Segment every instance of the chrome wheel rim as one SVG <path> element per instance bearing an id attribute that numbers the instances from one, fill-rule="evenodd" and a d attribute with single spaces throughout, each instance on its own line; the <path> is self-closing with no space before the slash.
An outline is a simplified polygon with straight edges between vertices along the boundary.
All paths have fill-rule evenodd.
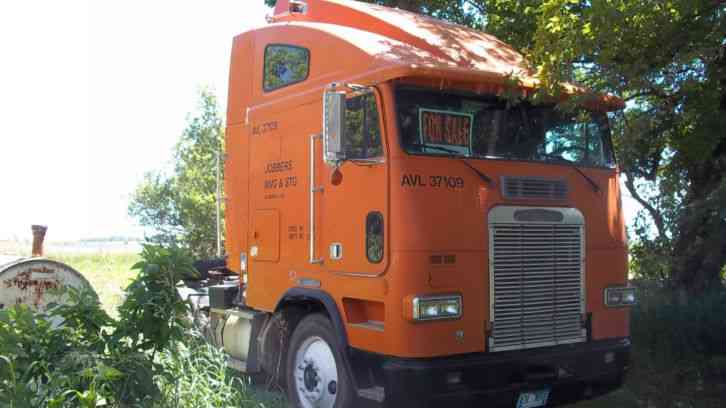
<path id="1" fill-rule="evenodd" d="M 332 408 L 335 404 L 338 391 L 338 382 L 337 369 L 333 352 L 327 342 L 320 337 L 315 336 L 305 339 L 296 352 L 294 374 L 295 389 L 300 403 L 303 408 Z"/>

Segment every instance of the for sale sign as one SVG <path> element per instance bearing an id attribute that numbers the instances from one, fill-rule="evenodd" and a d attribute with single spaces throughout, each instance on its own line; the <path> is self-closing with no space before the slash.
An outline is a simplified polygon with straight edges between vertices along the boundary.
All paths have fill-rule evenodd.
<path id="1" fill-rule="evenodd" d="M 422 145 L 436 145 L 443 146 L 464 147 L 467 151 L 470 150 L 473 121 L 473 115 L 454 111 L 447 111 L 422 108 L 419 111 L 420 132 Z"/>

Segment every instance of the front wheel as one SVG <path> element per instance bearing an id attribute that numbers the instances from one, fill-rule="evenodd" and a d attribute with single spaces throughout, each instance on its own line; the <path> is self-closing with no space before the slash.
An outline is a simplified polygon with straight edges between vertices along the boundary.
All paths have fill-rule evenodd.
<path id="1" fill-rule="evenodd" d="M 345 408 L 353 406 L 352 399 L 353 391 L 351 382 L 343 365 L 343 356 L 335 337 L 332 325 L 328 318 L 320 314 L 315 314 L 306 317 L 299 323 L 294 332 L 290 342 L 290 347 L 287 358 L 287 392 L 289 400 L 294 407 L 305 408 Z"/>

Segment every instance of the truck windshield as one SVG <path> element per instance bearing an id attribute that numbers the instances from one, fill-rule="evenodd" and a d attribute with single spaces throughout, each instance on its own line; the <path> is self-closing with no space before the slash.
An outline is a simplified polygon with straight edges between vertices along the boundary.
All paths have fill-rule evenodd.
<path id="1" fill-rule="evenodd" d="M 572 164 L 579 166 L 610 167 L 615 166 L 606 114 L 582 109 L 571 112 L 556 109 L 554 105 L 534 105 L 526 101 L 515 104 L 491 95 L 477 96 L 418 89 L 400 88 L 396 91 L 398 120 L 402 145 L 406 151 L 413 154 L 458 156 L 483 159 L 500 159 Z"/>

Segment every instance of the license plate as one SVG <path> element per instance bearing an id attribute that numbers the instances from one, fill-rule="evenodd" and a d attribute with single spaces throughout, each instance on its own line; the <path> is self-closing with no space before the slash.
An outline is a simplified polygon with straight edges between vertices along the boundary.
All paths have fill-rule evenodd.
<path id="1" fill-rule="evenodd" d="M 516 408 L 533 408 L 542 407 L 546 406 L 550 391 L 549 389 L 535 391 L 521 392 L 519 396 Z"/>

